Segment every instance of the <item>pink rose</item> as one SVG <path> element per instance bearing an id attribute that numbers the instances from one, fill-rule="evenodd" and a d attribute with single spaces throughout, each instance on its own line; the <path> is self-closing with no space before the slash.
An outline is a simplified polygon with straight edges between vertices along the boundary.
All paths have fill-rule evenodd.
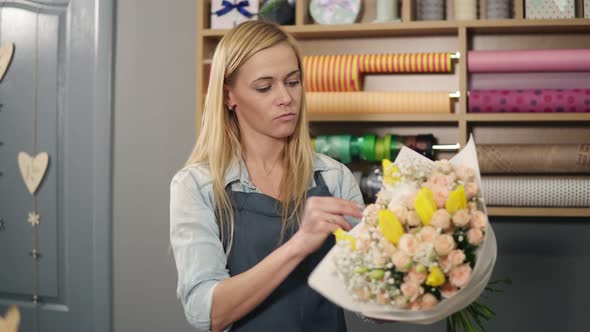
<path id="1" fill-rule="evenodd" d="M 423 295 L 421 299 L 421 305 L 422 309 L 429 309 L 433 307 L 438 303 L 438 300 L 433 294 L 427 293 Z"/>
<path id="2" fill-rule="evenodd" d="M 455 246 L 455 242 L 452 236 L 447 234 L 442 234 L 438 236 L 437 236 L 435 240 L 434 245 L 435 250 L 439 256 L 444 256 L 448 254 L 453 250 Z"/>
<path id="3" fill-rule="evenodd" d="M 395 202 L 392 201 L 389 205 L 389 210 L 393 212 L 396 216 L 402 225 L 406 225 L 407 219 L 408 210 L 404 207 L 397 205 L 391 205 Z"/>
<path id="4" fill-rule="evenodd" d="M 414 205 L 417 193 L 418 192 L 413 192 L 409 194 L 405 200 L 405 207 L 410 210 L 412 210 L 414 209 Z"/>
<path id="5" fill-rule="evenodd" d="M 422 242 L 427 243 L 433 243 L 438 233 L 435 228 L 434 228 L 430 226 L 426 226 L 422 228 L 421 228 L 418 234 L 418 237 Z"/>
<path id="6" fill-rule="evenodd" d="M 451 183 L 452 183 L 453 179 L 452 177 L 443 174 L 439 174 L 430 178 L 428 181 L 430 183 L 435 187 L 439 187 L 448 188 Z"/>
<path id="7" fill-rule="evenodd" d="M 419 302 L 417 298 L 416 300 L 410 303 L 409 305 L 409 309 L 413 311 L 416 311 L 421 309 L 421 305 L 420 300 Z"/>
<path id="8" fill-rule="evenodd" d="M 478 191 L 479 193 L 479 188 L 477 184 L 474 182 L 467 182 L 464 187 L 467 200 L 471 200 L 472 198 L 477 197 Z"/>
<path id="9" fill-rule="evenodd" d="M 418 284 L 422 284 L 426 279 L 427 277 L 427 273 L 426 271 L 422 272 L 417 272 L 415 268 L 412 268 L 407 274 L 404 278 L 405 283 L 406 282 L 413 282 Z"/>
<path id="10" fill-rule="evenodd" d="M 474 228 L 483 230 L 487 227 L 488 221 L 488 219 L 486 215 L 481 211 L 474 211 L 473 213 L 472 211 L 471 227 Z"/>
<path id="11" fill-rule="evenodd" d="M 467 209 L 463 209 L 458 211 L 453 215 L 452 220 L 454 225 L 458 227 L 464 227 L 469 223 L 471 219 L 471 215 L 469 211 Z"/>
<path id="12" fill-rule="evenodd" d="M 418 297 L 418 296 L 422 295 L 424 291 L 422 287 L 418 284 L 414 282 L 405 282 L 401 284 L 400 288 L 403 295 L 411 302 L 415 301 Z"/>
<path id="13" fill-rule="evenodd" d="M 484 235 L 481 229 L 475 228 L 471 228 L 467 233 L 467 239 L 469 243 L 476 246 L 480 244 L 483 240 Z"/>
<path id="14" fill-rule="evenodd" d="M 393 263 L 395 266 L 397 270 L 404 272 L 408 271 L 411 265 L 411 258 L 405 253 L 401 251 L 397 251 L 393 254 L 392 259 Z"/>
<path id="15" fill-rule="evenodd" d="M 459 288 L 463 288 L 467 284 L 470 279 L 472 270 L 469 264 L 462 264 L 451 269 L 449 276 L 449 282 L 454 286 Z"/>
<path id="16" fill-rule="evenodd" d="M 448 282 L 441 287 L 441 293 L 442 297 L 447 298 L 449 298 L 453 296 L 457 293 L 459 289 L 455 287 Z"/>
<path id="17" fill-rule="evenodd" d="M 473 212 L 477 210 L 477 204 L 474 202 L 468 202 L 467 205 L 467 209 L 471 212 Z"/>
<path id="18" fill-rule="evenodd" d="M 406 233 L 401 236 L 398 245 L 399 249 L 406 253 L 406 254 L 410 256 L 415 256 L 418 245 L 418 241 L 414 235 Z"/>
<path id="19" fill-rule="evenodd" d="M 446 256 L 442 258 L 439 263 L 440 267 L 443 271 L 443 272 L 448 273 L 448 272 L 453 266 L 451 261 L 449 258 L 449 256 Z"/>
<path id="20" fill-rule="evenodd" d="M 380 242 L 381 246 L 382 245 L 384 252 L 388 257 L 392 257 L 397 250 L 395 246 L 390 242 L 387 240 L 383 238 L 382 239 Z"/>
<path id="21" fill-rule="evenodd" d="M 407 224 L 412 227 L 415 227 L 420 225 L 421 224 L 421 220 L 418 214 L 414 211 L 410 211 L 407 216 Z"/>
<path id="22" fill-rule="evenodd" d="M 376 298 L 378 303 L 383 304 L 388 304 L 389 302 L 389 297 L 387 293 L 381 292 L 380 293 L 376 295 L 378 296 Z"/>
<path id="23" fill-rule="evenodd" d="M 440 228 L 444 230 L 448 228 L 449 228 L 450 224 L 451 218 L 450 214 L 444 209 L 439 209 L 434 213 L 430 224 L 434 227 Z"/>
<path id="24" fill-rule="evenodd" d="M 450 194 L 450 190 L 445 187 L 437 186 L 433 188 L 432 189 L 433 193 L 435 202 L 438 208 L 441 209 L 445 207 L 445 204 Z"/>
<path id="25" fill-rule="evenodd" d="M 461 264 L 465 261 L 466 257 L 464 252 L 462 250 L 456 249 L 450 252 L 447 257 L 452 267 L 453 266 L 457 266 Z"/>
<path id="26" fill-rule="evenodd" d="M 409 303 L 408 299 L 403 296 L 399 296 L 395 298 L 395 302 L 396 306 L 403 309 L 408 307 Z"/>

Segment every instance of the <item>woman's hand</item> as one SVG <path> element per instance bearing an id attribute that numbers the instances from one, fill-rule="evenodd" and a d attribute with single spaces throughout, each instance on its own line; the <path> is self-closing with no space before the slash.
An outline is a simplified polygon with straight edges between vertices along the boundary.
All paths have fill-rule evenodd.
<path id="1" fill-rule="evenodd" d="M 306 256 L 317 250 L 324 242 L 328 236 L 337 229 L 341 228 L 346 231 L 350 230 L 352 227 L 348 221 L 344 218 L 345 215 L 357 218 L 362 218 L 362 210 L 356 202 L 333 197 L 323 197 L 315 196 L 309 198 L 306 203 L 300 227 L 297 233 L 294 235 L 292 240 L 296 243 L 299 254 Z"/>

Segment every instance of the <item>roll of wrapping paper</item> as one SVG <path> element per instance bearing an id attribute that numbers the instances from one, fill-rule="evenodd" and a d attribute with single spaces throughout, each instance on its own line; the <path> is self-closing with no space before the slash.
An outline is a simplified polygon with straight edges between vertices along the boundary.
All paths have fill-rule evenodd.
<path id="1" fill-rule="evenodd" d="M 529 144 L 510 145 L 504 144 L 500 145 L 492 144 L 480 144 L 477 148 L 479 164 L 481 173 L 590 173 L 590 144 L 557 144 L 553 145 Z"/>
<path id="2" fill-rule="evenodd" d="M 504 206 L 557 207 L 590 207 L 590 176 L 482 176 L 482 192 L 488 206 Z"/>
<path id="3" fill-rule="evenodd" d="M 321 153 L 325 154 L 344 163 L 348 163 L 352 161 L 351 150 L 351 135 L 335 135 L 333 136 L 319 136 L 315 138 L 315 151 Z"/>
<path id="4" fill-rule="evenodd" d="M 573 72 L 590 71 L 590 49 L 561 49 L 559 50 L 529 50 L 507 51 L 472 51 L 468 52 L 468 71 L 473 73 L 478 72 Z"/>
<path id="5" fill-rule="evenodd" d="M 315 113 L 451 113 L 451 102 L 448 92 L 308 92 L 306 95 L 308 112 Z"/>
<path id="6" fill-rule="evenodd" d="M 306 91 L 315 92 L 337 92 L 362 91 L 362 74 L 389 73 L 434 73 L 451 72 L 451 53 L 413 53 L 411 54 L 384 54 L 362 55 L 342 55 L 308 56 L 304 57 L 305 85 Z"/>
<path id="7" fill-rule="evenodd" d="M 559 112 L 590 112 L 590 89 L 573 89 L 569 90 L 553 89 L 537 90 L 474 90 L 470 91 L 468 100 L 469 112 L 475 113 L 484 112 L 542 112 L 546 113 Z"/>

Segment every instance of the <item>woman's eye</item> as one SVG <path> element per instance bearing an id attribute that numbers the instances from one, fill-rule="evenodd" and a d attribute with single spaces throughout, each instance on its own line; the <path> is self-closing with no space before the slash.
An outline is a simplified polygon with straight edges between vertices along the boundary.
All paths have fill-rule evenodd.
<path id="1" fill-rule="evenodd" d="M 292 87 L 296 86 L 300 84 L 300 81 L 296 80 L 294 81 L 290 81 L 289 80 L 288 85 Z"/>
<path id="2" fill-rule="evenodd" d="M 257 87 L 256 89 L 257 91 L 262 93 L 267 92 L 270 90 L 270 86 L 265 86 L 267 87 Z"/>

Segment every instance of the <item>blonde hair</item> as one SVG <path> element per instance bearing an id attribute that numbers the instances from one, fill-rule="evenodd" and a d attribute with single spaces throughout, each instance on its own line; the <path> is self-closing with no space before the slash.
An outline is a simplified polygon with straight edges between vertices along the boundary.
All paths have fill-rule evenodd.
<path id="1" fill-rule="evenodd" d="M 207 162 L 212 180 L 215 203 L 222 243 L 225 245 L 227 254 L 232 249 L 234 230 L 234 217 L 231 202 L 225 190 L 224 176 L 233 159 L 241 158 L 241 145 L 239 139 L 239 128 L 234 112 L 229 112 L 224 105 L 224 86 L 232 83 L 241 67 L 257 52 L 285 42 L 289 44 L 296 55 L 303 85 L 303 71 L 301 54 L 295 39 L 273 23 L 262 21 L 248 21 L 235 27 L 225 34 L 217 46 L 212 61 L 209 83 L 205 101 L 200 131 L 193 150 L 185 165 L 188 166 L 203 162 Z M 287 139 L 283 163 L 285 169 L 281 182 L 282 227 L 279 242 L 282 242 L 287 229 L 299 223 L 300 216 L 305 203 L 307 190 L 313 175 L 313 154 L 306 113 L 305 93 L 302 93 L 300 115 L 293 134 Z"/>

